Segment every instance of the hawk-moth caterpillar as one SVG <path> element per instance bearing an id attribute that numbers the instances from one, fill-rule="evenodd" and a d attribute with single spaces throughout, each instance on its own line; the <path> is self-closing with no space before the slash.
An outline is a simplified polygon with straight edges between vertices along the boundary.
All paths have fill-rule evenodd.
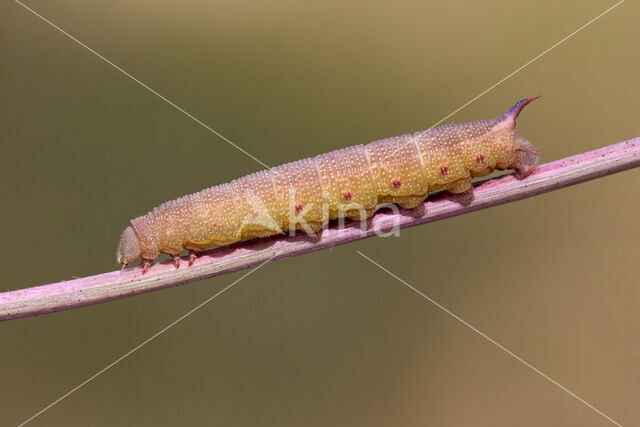
<path id="1" fill-rule="evenodd" d="M 380 203 L 394 203 L 413 211 L 416 216 L 424 215 L 424 201 L 430 192 L 444 190 L 457 194 L 461 203 L 468 204 L 473 200 L 472 179 L 498 170 L 513 169 L 519 178 L 524 178 L 532 171 L 538 160 L 538 150 L 515 131 L 515 120 L 526 105 L 540 96 L 522 99 L 504 114 L 493 119 L 448 125 L 341 149 L 255 173 L 164 203 L 145 215 L 135 218 L 122 234 L 117 251 L 117 261 L 125 266 L 141 256 L 144 273 L 161 252 L 171 255 L 179 267 L 179 254 L 185 249 L 190 251 L 190 265 L 198 253 L 213 245 L 226 246 L 245 239 L 270 236 L 288 230 L 302 230 L 311 234 L 320 232 L 329 220 L 346 217 L 357 220 L 366 220 L 374 215 Z"/>

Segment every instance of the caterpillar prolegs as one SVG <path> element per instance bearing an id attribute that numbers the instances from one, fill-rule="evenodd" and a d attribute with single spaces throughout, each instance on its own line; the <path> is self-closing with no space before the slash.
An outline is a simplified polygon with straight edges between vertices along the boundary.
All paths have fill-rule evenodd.
<path id="1" fill-rule="evenodd" d="M 301 230 L 311 234 L 320 232 L 327 221 L 342 217 L 365 220 L 373 216 L 381 203 L 395 203 L 420 215 L 424 213 L 424 201 L 430 192 L 444 190 L 459 195 L 460 203 L 469 204 L 473 198 L 471 179 L 489 174 L 494 170 L 514 169 L 519 178 L 525 178 L 537 164 L 538 151 L 515 131 L 515 121 L 522 109 L 538 96 L 521 100 L 501 116 L 488 120 L 449 125 L 341 149 L 255 173 L 164 203 L 145 215 L 135 218 L 122 234 L 117 252 L 117 260 L 123 267 L 141 257 L 144 273 L 161 252 L 173 256 L 178 267 L 180 253 L 185 249 L 190 251 L 190 265 L 197 254 L 211 246 L 226 246 L 245 239 L 265 237 L 290 230 Z"/>

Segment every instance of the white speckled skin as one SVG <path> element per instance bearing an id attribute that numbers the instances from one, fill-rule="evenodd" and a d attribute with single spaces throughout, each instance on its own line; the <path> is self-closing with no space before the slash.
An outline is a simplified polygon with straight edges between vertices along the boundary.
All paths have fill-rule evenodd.
<path id="1" fill-rule="evenodd" d="M 144 260 L 153 260 L 162 252 L 177 256 L 184 248 L 198 253 L 211 245 L 224 246 L 249 238 L 263 237 L 294 228 L 316 233 L 331 219 L 346 217 L 363 220 L 373 215 L 380 203 L 396 203 L 405 208 L 415 208 L 421 206 L 429 192 L 444 190 L 463 195 L 466 203 L 472 199 L 471 178 L 489 174 L 495 169 L 515 169 L 520 178 L 529 174 L 537 160 L 537 150 L 515 132 L 515 120 L 522 108 L 536 98 L 523 99 L 503 115 L 493 119 L 438 127 L 430 130 L 385 139 L 342 149 L 259 172 L 164 203 L 147 214 L 134 219 L 123 234 L 118 250 L 118 263 L 127 264 L 141 256 Z"/>

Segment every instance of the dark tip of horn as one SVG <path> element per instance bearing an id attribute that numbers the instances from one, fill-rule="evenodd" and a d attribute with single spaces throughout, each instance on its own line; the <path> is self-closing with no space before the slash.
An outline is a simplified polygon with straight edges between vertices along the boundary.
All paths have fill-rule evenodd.
<path id="1" fill-rule="evenodd" d="M 518 102 L 505 113 L 505 116 L 513 118 L 515 120 L 519 115 L 523 108 L 531 102 L 541 97 L 541 95 L 537 95 L 537 96 L 526 98 Z"/>

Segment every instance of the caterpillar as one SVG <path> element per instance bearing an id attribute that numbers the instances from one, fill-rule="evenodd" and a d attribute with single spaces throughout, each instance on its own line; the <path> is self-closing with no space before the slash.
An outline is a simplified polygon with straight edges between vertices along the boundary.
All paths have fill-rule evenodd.
<path id="1" fill-rule="evenodd" d="M 199 253 L 211 246 L 226 246 L 245 239 L 264 237 L 291 230 L 302 230 L 316 239 L 328 221 L 344 217 L 361 221 L 370 219 L 381 204 L 393 203 L 410 210 L 417 217 L 424 215 L 424 202 L 430 192 L 445 190 L 458 196 L 459 203 L 468 204 L 473 200 L 472 179 L 499 170 L 513 169 L 520 180 L 529 175 L 538 162 L 538 150 L 515 131 L 515 122 L 522 109 L 540 96 L 520 100 L 504 114 L 493 119 L 447 125 L 337 150 L 265 170 L 164 203 L 146 214 L 133 219 L 122 234 L 117 251 L 117 260 L 123 267 L 140 258 L 144 274 L 161 252 L 171 255 L 177 268 L 180 264 L 180 252 L 189 250 L 189 266 Z"/>

